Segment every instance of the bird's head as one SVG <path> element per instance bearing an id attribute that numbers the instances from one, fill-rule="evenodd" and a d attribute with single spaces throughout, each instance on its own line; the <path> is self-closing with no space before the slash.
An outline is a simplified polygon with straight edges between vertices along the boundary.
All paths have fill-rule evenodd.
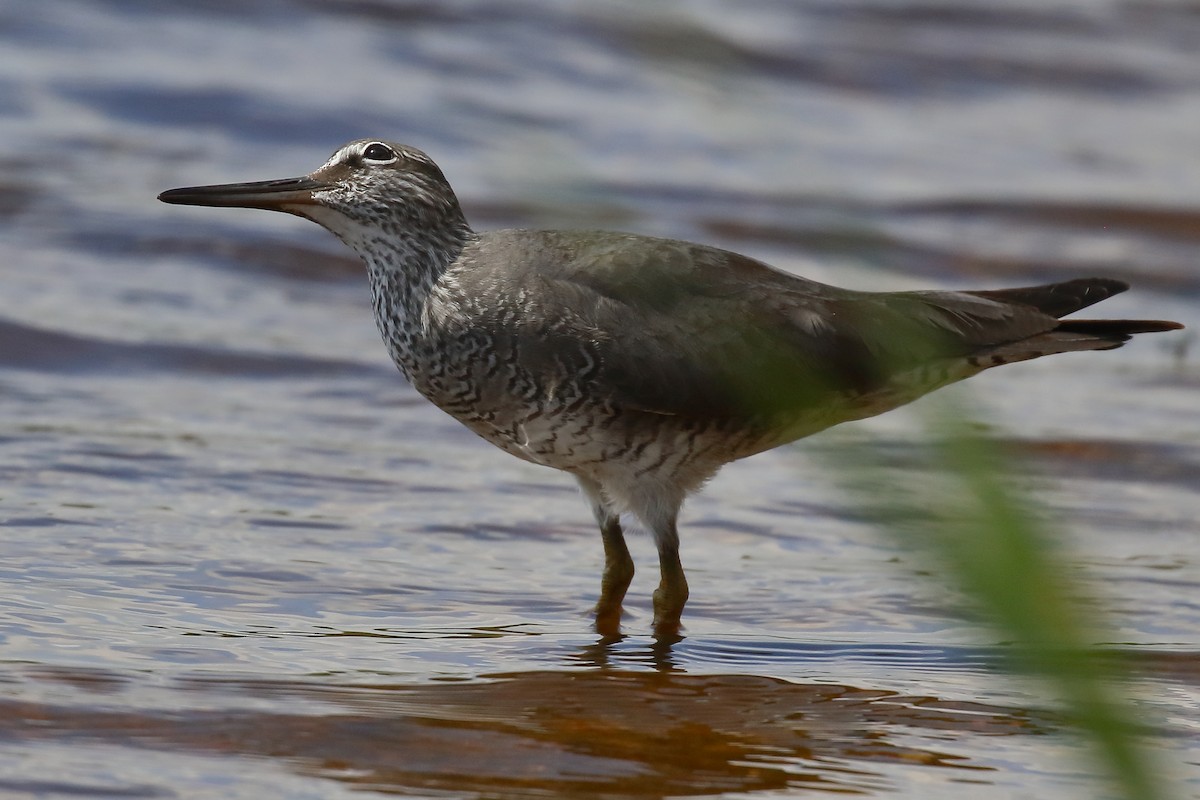
<path id="1" fill-rule="evenodd" d="M 470 233 L 454 193 L 438 166 L 423 152 L 404 145 L 372 139 L 361 139 L 342 146 L 323 166 L 306 176 L 286 179 L 180 188 L 162 192 L 158 198 L 165 203 L 202 206 L 256 208 L 281 211 L 308 218 L 328 229 L 357 250 L 369 249 L 370 238 L 382 236 L 400 239 L 455 238 Z"/>

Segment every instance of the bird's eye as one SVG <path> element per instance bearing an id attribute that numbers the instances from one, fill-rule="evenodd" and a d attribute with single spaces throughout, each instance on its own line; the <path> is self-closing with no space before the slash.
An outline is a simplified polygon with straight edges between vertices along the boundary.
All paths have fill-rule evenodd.
<path id="1" fill-rule="evenodd" d="M 367 161 L 385 163 L 393 161 L 397 158 L 396 154 L 393 149 L 382 143 L 376 142 L 368 145 L 363 151 L 362 158 Z"/>

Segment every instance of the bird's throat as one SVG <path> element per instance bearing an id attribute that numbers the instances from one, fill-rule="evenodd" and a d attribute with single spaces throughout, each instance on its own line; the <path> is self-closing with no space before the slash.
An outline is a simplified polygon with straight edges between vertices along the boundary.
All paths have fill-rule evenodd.
<path id="1" fill-rule="evenodd" d="M 359 254 L 366 266 L 375 321 L 391 357 L 410 380 L 414 380 L 417 367 L 436 336 L 430 311 L 430 302 L 440 283 L 474 235 L 464 224 L 460 229 L 442 229 L 437 236 L 431 236 L 429 230 L 383 237 L 376 235 L 349 239 L 338 235 Z"/>

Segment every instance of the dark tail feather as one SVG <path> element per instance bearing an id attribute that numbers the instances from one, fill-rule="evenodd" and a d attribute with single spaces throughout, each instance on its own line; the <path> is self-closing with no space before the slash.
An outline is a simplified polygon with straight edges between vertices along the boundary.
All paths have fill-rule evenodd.
<path id="1" fill-rule="evenodd" d="M 1102 278 L 1085 278 L 1047 285 L 996 290 L 966 292 L 973 295 L 1005 303 L 1029 306 L 1054 317 L 1058 318 L 1105 300 L 1130 288 L 1127 283 L 1118 280 Z M 1166 330 L 1169 328 L 1156 328 L 1152 330 Z"/>
<path id="2" fill-rule="evenodd" d="M 991 366 L 1025 360 L 1062 352 L 1113 349 L 1120 347 L 1135 334 L 1161 332 L 1182 329 L 1183 325 L 1174 321 L 1156 320 L 1069 319 L 1060 321 L 1055 328 L 1046 332 L 995 347 L 976 355 L 976 362 Z M 1001 290 L 969 292 L 974 295 L 997 301 L 1031 307 L 1044 314 L 1058 318 L 1106 299 L 1129 288 L 1128 284 L 1113 279 L 1089 278 L 1048 285 Z"/>
<path id="3" fill-rule="evenodd" d="M 1062 320 L 1055 330 L 1090 334 L 1100 336 L 1123 336 L 1127 338 L 1134 334 L 1160 332 L 1183 329 L 1183 325 L 1177 322 L 1161 320 L 1102 320 L 1083 319 L 1079 320 Z"/>
<path id="4" fill-rule="evenodd" d="M 1120 346 L 1131 338 L 1134 334 L 1160 332 L 1183 329 L 1183 325 L 1177 322 L 1160 320 L 1063 320 L 1054 332 L 1087 335 L 1112 345 L 1108 348 L 1099 347 L 1095 349 L 1111 349 Z"/>
<path id="5" fill-rule="evenodd" d="M 969 292 L 974 295 L 1002 302 L 1032 307 L 1045 314 L 1058 318 L 1099 302 L 1128 289 L 1128 284 L 1118 280 L 1102 278 L 1084 278 L 1048 285 L 999 290 Z M 1160 332 L 1182 329 L 1183 325 L 1172 321 L 1156 320 L 1092 320 L 1062 320 L 1054 330 L 1026 342 L 1033 342 L 1039 345 L 1052 343 L 1052 351 L 1095 349 L 1110 349 L 1119 347 L 1134 334 Z"/>

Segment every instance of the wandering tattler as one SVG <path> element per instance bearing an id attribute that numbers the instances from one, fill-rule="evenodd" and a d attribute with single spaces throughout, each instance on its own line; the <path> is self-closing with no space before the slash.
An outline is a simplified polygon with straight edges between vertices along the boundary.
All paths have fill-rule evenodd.
<path id="1" fill-rule="evenodd" d="M 348 143 L 309 176 L 292 179 L 175 189 L 158 196 L 164 203 L 280 210 L 316 221 L 358 253 L 366 263 L 376 322 L 393 361 L 421 394 L 486 440 L 517 457 L 572 473 L 590 503 L 601 532 L 606 560 L 596 612 L 597 631 L 614 636 L 634 565 L 624 540 L 619 514 L 630 511 L 654 534 L 662 579 L 653 596 L 656 634 L 677 636 L 688 589 L 678 550 L 677 516 L 684 499 L 726 464 L 850 420 L 873 416 L 994 366 L 1058 353 L 1119 348 L 1132 334 L 1180 329 L 1178 322 L 1148 320 L 1059 320 L 1129 288 L 1123 281 L 1095 278 L 995 291 L 860 292 L 815 283 L 728 251 L 686 242 L 613 232 L 506 230 L 476 233 L 469 225 L 444 174 L 425 153 L 401 144 L 366 139 Z"/>

